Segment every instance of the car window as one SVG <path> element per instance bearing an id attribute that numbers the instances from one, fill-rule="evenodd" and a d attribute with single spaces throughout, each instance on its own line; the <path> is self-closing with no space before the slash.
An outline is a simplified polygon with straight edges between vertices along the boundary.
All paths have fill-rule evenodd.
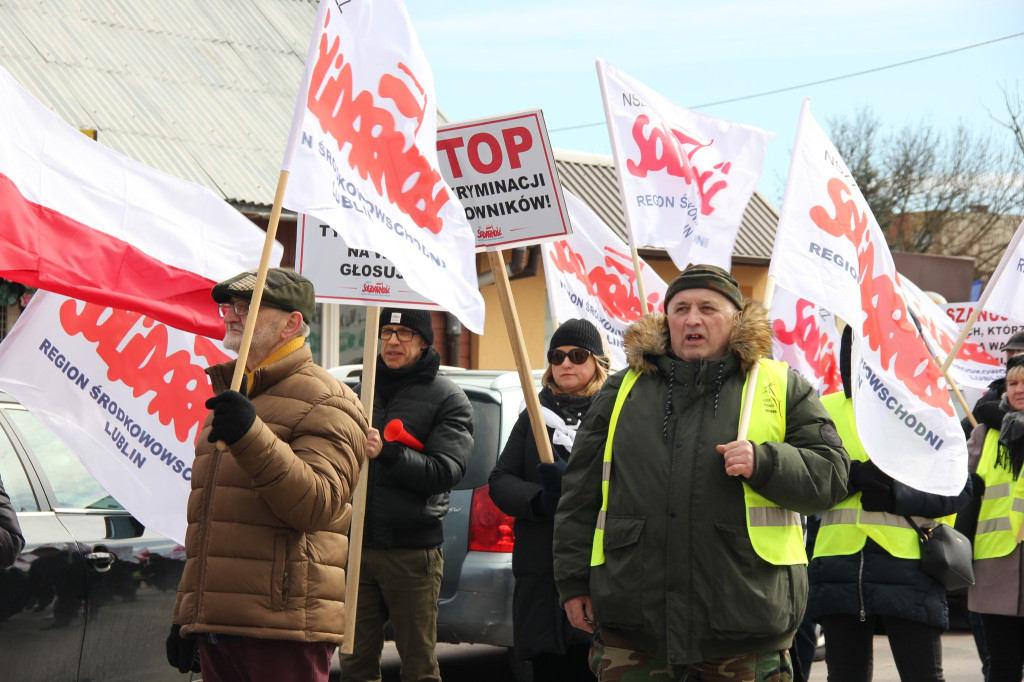
<path id="1" fill-rule="evenodd" d="M 10 497 L 13 509 L 17 512 L 32 511 L 39 511 L 40 507 L 32 491 L 30 483 L 22 464 L 12 444 L 6 434 L 0 429 L 0 479 L 2 479 L 5 490 Z"/>
<path id="2" fill-rule="evenodd" d="M 466 391 L 474 411 L 474 441 L 472 457 L 466 472 L 462 479 L 454 488 L 458 489 L 470 489 L 485 485 L 499 453 L 500 405 L 490 396 Z"/>
<path id="3" fill-rule="evenodd" d="M 7 408 L 6 413 L 22 435 L 42 468 L 55 494 L 57 507 L 114 510 L 124 509 L 103 488 L 88 471 L 73 452 L 50 432 L 41 422 L 25 409 Z"/>

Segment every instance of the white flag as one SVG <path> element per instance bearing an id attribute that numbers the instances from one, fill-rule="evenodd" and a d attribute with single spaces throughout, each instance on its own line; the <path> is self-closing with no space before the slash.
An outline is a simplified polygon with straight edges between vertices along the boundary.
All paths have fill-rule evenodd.
<path id="1" fill-rule="evenodd" d="M 693 138 L 696 134 L 681 128 L 675 121 L 677 106 L 659 94 L 599 59 L 597 65 L 615 163 L 627 221 L 633 241 L 632 246 L 677 247 L 688 252 L 695 244 L 711 245 L 711 234 L 699 226 L 700 202 L 697 177 L 679 136 Z"/>
<path id="2" fill-rule="evenodd" d="M 770 270 L 780 286 L 832 312 L 851 325 L 862 350 L 861 362 L 853 368 L 854 411 L 860 439 L 872 460 L 885 472 L 913 488 L 942 495 L 960 494 L 967 476 L 965 440 L 942 375 L 909 314 L 885 238 L 841 157 L 811 115 L 806 100 L 800 119 Z"/>
<path id="3" fill-rule="evenodd" d="M 1024 289 L 1024 231 L 1024 222 L 1022 222 L 1015 232 L 1001 261 L 987 285 L 979 301 L 979 305 L 986 310 L 998 313 L 1016 322 L 1024 322 L 1024 298 L 1021 294 Z"/>
<path id="4" fill-rule="evenodd" d="M 340 233 L 349 247 L 374 251 L 393 261 L 414 290 L 456 315 L 472 332 L 483 333 L 484 303 L 478 288 L 475 261 L 475 236 L 459 203 L 440 175 L 436 148 L 437 128 L 433 76 L 401 0 L 359 0 L 343 3 L 321 0 L 317 24 L 309 49 L 283 168 L 291 173 L 283 205 L 318 218 Z"/>
<path id="5" fill-rule="evenodd" d="M 14 396 L 62 441 L 99 482 L 101 486 L 144 525 L 183 544 L 185 535 L 187 501 L 190 493 L 195 441 L 207 416 L 205 401 L 214 395 L 205 368 L 231 359 L 217 342 L 158 323 L 138 313 L 119 310 L 38 291 L 0 347 L 0 388 Z M 83 499 L 74 501 L 84 507 L 96 501 Z"/>
<path id="6" fill-rule="evenodd" d="M 944 311 L 915 284 L 907 278 L 901 275 L 899 281 L 908 304 L 915 318 L 920 326 L 920 330 L 931 354 L 941 362 L 948 356 L 960 334 L 961 330 Z M 1005 376 L 1005 368 L 997 358 L 990 355 L 978 342 L 966 341 L 960 348 L 948 370 L 949 378 L 961 387 L 986 389 L 990 383 Z"/>
<path id="7" fill-rule="evenodd" d="M 773 332 L 773 359 L 786 362 L 790 367 L 804 376 L 821 395 L 843 390 L 838 358 L 841 336 L 837 330 L 833 316 L 810 301 L 795 295 L 776 285 L 772 300 L 770 314 Z"/>
<path id="8" fill-rule="evenodd" d="M 563 188 L 565 198 L 574 233 L 567 239 L 544 243 L 542 248 L 545 276 L 552 316 L 560 321 L 579 317 L 591 321 L 604 337 L 613 370 L 627 366 L 622 337 L 627 327 L 642 316 L 641 306 L 630 250 L 599 217 L 582 201 Z M 656 312 L 662 309 L 667 286 L 655 272 L 641 260 L 641 271 L 649 309 Z"/>

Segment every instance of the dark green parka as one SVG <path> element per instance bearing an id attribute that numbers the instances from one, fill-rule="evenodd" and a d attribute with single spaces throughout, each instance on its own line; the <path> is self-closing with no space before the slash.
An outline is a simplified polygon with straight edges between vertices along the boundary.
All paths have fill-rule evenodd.
<path id="1" fill-rule="evenodd" d="M 671 355 L 668 326 L 664 314 L 647 315 L 628 329 L 624 342 L 631 367 L 643 372 L 622 408 L 615 436 L 604 547 L 606 564 L 590 568 L 595 523 L 601 503 L 602 459 L 612 408 L 625 371 L 613 375 L 598 394 L 579 431 L 563 481 L 563 493 L 556 517 L 554 548 L 555 578 L 562 601 L 588 594 L 593 600 L 596 620 L 607 637 L 646 651 L 673 665 L 788 648 L 803 615 L 807 596 L 806 565 L 775 566 L 756 555 L 748 536 L 741 479 L 726 475 L 722 456 L 714 446 L 736 440 L 745 373 L 756 357 L 771 354 L 771 331 L 763 305 L 749 300 L 735 322 L 727 355 L 718 361 L 685 362 Z M 849 464 L 830 417 L 805 379 L 788 370 L 786 443 L 755 444 L 755 473 L 748 481 L 754 490 L 779 505 L 809 516 L 831 507 L 845 496 Z"/>

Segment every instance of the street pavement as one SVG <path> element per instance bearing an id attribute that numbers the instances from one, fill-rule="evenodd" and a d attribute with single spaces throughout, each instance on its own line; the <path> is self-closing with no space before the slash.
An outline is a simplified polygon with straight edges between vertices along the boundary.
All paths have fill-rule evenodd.
<path id="1" fill-rule="evenodd" d="M 443 679 L 447 682 L 477 682 L 482 679 L 491 682 L 515 682 L 515 678 L 509 666 L 508 655 L 505 649 L 480 645 L 461 645 L 439 644 L 437 649 Z M 971 632 L 959 630 L 943 634 L 943 657 L 944 677 L 946 682 L 978 682 L 982 679 L 980 664 Z M 911 680 L 900 681 L 887 641 L 884 636 L 875 636 L 874 641 L 874 669 L 873 682 L 915 682 Z M 393 643 L 389 642 L 385 647 L 382 658 L 382 682 L 399 682 L 400 662 Z M 825 663 L 821 661 L 814 663 L 811 671 L 810 682 L 827 682 L 827 673 Z M 340 680 L 336 673 L 331 679 Z"/>

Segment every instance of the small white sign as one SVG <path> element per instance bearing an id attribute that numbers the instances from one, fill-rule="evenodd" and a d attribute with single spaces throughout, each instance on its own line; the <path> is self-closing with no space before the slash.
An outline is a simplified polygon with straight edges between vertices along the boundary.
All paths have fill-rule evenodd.
<path id="1" fill-rule="evenodd" d="M 491 251 L 567 238 L 571 231 L 542 112 L 532 110 L 513 114 L 446 125 L 438 128 L 437 147 L 440 170 L 448 185 L 464 208 L 466 217 L 475 231 L 477 251 Z"/>
<path id="2" fill-rule="evenodd" d="M 431 309 L 442 309 L 437 304 L 413 290 L 392 261 L 374 251 L 354 248 L 347 245 L 343 237 L 324 222 L 312 216 L 302 214 L 298 222 L 296 245 L 296 270 L 314 282 L 317 301 L 353 305 L 373 305 Z"/>

